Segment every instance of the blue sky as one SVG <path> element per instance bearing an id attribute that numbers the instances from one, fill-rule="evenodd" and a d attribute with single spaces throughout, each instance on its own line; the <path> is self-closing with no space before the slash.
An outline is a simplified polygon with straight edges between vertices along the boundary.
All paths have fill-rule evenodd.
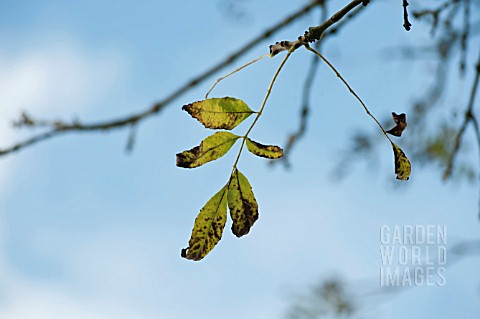
<path id="1" fill-rule="evenodd" d="M 196 214 L 206 201 L 226 183 L 236 152 L 193 171 L 175 168 L 175 154 L 194 146 L 209 133 L 180 109 L 183 104 L 202 99 L 214 78 L 187 94 L 156 117 L 140 125 L 133 154 L 124 154 L 128 131 L 64 136 L 38 145 L 0 160 L 0 317 L 8 319 L 113 318 L 217 318 L 281 318 L 294 298 L 322 279 L 335 275 L 376 288 L 381 264 L 379 236 L 381 225 L 447 224 L 449 244 L 478 237 L 477 185 L 441 183 L 438 172 L 413 165 L 412 178 L 404 185 L 395 180 L 391 147 L 382 139 L 375 166 L 358 159 L 347 178 L 341 182 L 332 182 L 331 174 L 355 129 L 376 130 L 375 125 L 329 69 L 322 66 L 316 80 L 308 135 L 296 148 L 292 156 L 293 170 L 271 169 L 262 160 L 245 153 L 238 167 L 250 180 L 260 206 L 260 218 L 248 236 L 238 239 L 231 234 L 228 222 L 222 241 L 202 262 L 195 263 L 180 258 L 180 249 L 186 247 Z M 103 1 L 1 1 L 0 8 L 0 145 L 7 146 L 30 133 L 12 129 L 10 124 L 24 109 L 36 117 L 95 120 L 128 114 L 150 105 L 246 42 L 255 34 L 295 9 L 290 1 L 246 1 L 249 20 L 234 22 L 219 9 L 219 2 L 181 1 Z M 403 30 L 399 1 L 377 1 L 339 37 L 329 40 L 323 50 L 379 118 L 387 118 L 392 111 L 405 112 L 412 96 L 419 96 L 427 84 L 423 64 L 383 58 L 378 52 L 399 43 L 412 44 L 428 41 L 428 30 L 417 23 L 409 34 Z M 477 274 L 479 258 L 469 258 L 447 268 L 446 287 L 420 287 L 408 290 L 364 314 L 368 316 L 388 318 L 452 318 L 476 318 L 480 309 Z M 251 136 L 262 143 L 283 144 L 286 135 L 297 126 L 303 80 L 310 61 L 310 53 L 298 50 L 283 70 L 263 115 Z M 258 109 L 269 81 L 281 58 L 265 59 L 221 83 L 212 94 L 216 96 L 233 96 L 244 99 L 253 109 Z M 319 20 L 317 11 L 296 22 L 243 59 L 237 66 L 266 52 L 269 44 L 278 40 L 293 39 Z M 472 73 L 452 86 L 456 100 L 446 100 L 463 106 Z M 249 127 L 244 123 L 238 129 L 239 134 Z"/>

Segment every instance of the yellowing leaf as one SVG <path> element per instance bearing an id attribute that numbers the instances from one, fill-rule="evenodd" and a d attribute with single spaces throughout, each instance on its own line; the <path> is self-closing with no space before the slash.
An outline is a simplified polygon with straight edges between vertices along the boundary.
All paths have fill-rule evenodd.
<path id="1" fill-rule="evenodd" d="M 247 149 L 252 153 L 258 156 L 267 158 L 271 159 L 275 159 L 279 158 L 283 156 L 283 151 L 280 147 L 272 145 L 264 145 L 257 142 L 253 141 L 248 138 L 247 137 L 246 143 Z"/>
<path id="2" fill-rule="evenodd" d="M 395 172 L 397 176 L 396 178 L 400 180 L 408 180 L 411 172 L 411 165 L 408 159 L 404 153 L 396 144 L 392 143 L 393 151 L 394 151 L 395 163 Z"/>
<path id="3" fill-rule="evenodd" d="M 188 168 L 192 168 L 200 166 L 208 162 L 218 159 L 227 153 L 239 137 L 238 136 L 228 132 L 218 132 L 203 140 L 200 145 L 181 153 L 176 154 L 176 165 L 179 167 Z"/>
<path id="4" fill-rule="evenodd" d="M 250 229 L 258 218 L 258 206 L 250 184 L 247 178 L 237 170 L 235 170 L 231 177 L 228 190 L 228 206 L 230 210 L 230 214 L 233 221 L 232 228 L 232 232 L 238 237 L 245 235 L 250 231 Z"/>
<path id="5" fill-rule="evenodd" d="M 222 236 L 226 221 L 227 213 L 227 186 L 225 186 L 210 199 L 200 211 L 196 218 L 189 243 L 189 247 L 182 250 L 182 257 L 196 261 L 203 259 L 214 247 L 220 240 Z"/>
<path id="6" fill-rule="evenodd" d="M 189 113 L 193 117 L 203 124 L 206 128 L 217 129 L 223 129 L 230 130 L 234 128 L 247 118 L 254 112 L 241 100 L 229 97 L 225 97 L 223 98 L 212 98 L 196 102 L 183 106 L 182 109 Z"/>

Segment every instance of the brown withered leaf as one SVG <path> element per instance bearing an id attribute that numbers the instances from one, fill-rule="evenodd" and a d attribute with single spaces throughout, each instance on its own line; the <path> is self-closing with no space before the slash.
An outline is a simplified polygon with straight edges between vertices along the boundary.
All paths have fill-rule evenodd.
<path id="1" fill-rule="evenodd" d="M 407 126 L 406 118 L 406 114 L 402 113 L 398 115 L 394 112 L 392 112 L 392 117 L 394 121 L 397 124 L 393 128 L 387 131 L 386 132 L 394 136 L 399 137 L 400 137 Z"/>

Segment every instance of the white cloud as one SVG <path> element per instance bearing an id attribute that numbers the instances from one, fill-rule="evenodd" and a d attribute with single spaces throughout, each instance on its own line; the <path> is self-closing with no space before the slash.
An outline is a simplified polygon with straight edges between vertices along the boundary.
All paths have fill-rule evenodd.
<path id="1" fill-rule="evenodd" d="M 38 117 L 47 117 L 63 116 L 67 118 L 79 112 L 84 111 L 96 103 L 109 96 L 119 81 L 126 78 L 127 66 L 125 60 L 119 52 L 109 49 L 99 49 L 92 52 L 85 49 L 70 38 L 66 37 L 65 39 L 58 39 L 52 44 L 49 40 L 48 45 L 25 49 L 23 52 L 15 53 L 0 51 L 0 134 L 0 143 L 4 144 L 11 141 L 11 135 L 4 136 L 5 128 L 10 126 L 11 121 L 18 118 L 21 111 L 26 111 Z"/>
<path id="2" fill-rule="evenodd" d="M 92 233 L 87 238 L 71 236 L 65 233 L 57 234 L 50 232 L 49 236 L 67 238 L 67 242 L 72 245 L 71 256 L 68 260 L 68 266 L 74 279 L 68 282 L 56 283 L 36 278 L 27 278 L 10 267 L 3 267 L 0 279 L 0 318 L 13 319 L 101 319 L 115 319 L 154 318 L 152 314 L 138 303 L 144 287 L 159 271 L 158 262 L 141 264 L 142 256 L 153 254 L 155 246 L 146 244 L 148 238 L 141 238 L 136 241 L 131 239 L 127 240 L 122 237 L 125 230 L 115 228 Z M 48 239 L 44 244 L 38 243 L 37 251 L 46 250 L 49 243 Z M 4 266 L 9 264 L 3 259 Z"/>
<path id="3" fill-rule="evenodd" d="M 79 45 L 74 39 L 66 37 L 40 46 L 25 48 L 17 52 L 0 51 L 0 148 L 9 146 L 23 135 L 11 127 L 11 122 L 19 117 L 22 110 L 40 118 L 54 118 L 61 115 L 67 118 L 85 111 L 92 106 L 101 102 L 126 78 L 127 63 L 120 53 L 110 49 L 96 49 L 92 51 Z M 109 309 L 91 302 L 82 301 L 78 296 L 68 295 L 59 287 L 48 285 L 44 282 L 40 284 L 25 278 L 11 267 L 5 255 L 5 243 L 8 233 L 4 207 L 0 207 L 0 318 L 17 319 L 23 318 L 36 319 L 59 319 L 68 318 L 72 319 L 97 318 L 137 318 L 136 314 L 130 313 L 124 309 Z M 10 158 L 2 158 L 0 164 L 0 190 L 8 187 L 9 178 L 15 174 L 15 161 Z"/>
<path id="4" fill-rule="evenodd" d="M 146 319 L 155 317 L 149 309 L 145 309 L 139 300 L 147 283 L 149 278 L 155 277 L 159 271 L 158 263 L 140 264 L 141 257 L 147 254 L 153 254 L 153 249 L 139 242 L 126 242 L 113 233 L 108 232 L 104 235 L 94 234 L 90 240 L 78 239 L 72 250 L 72 256 L 67 263 L 75 279 L 71 282 L 56 284 L 50 281 L 32 277 L 28 278 L 13 269 L 3 255 L 0 255 L 0 318 L 13 319 L 131 319 L 141 318 Z M 0 238 L 0 245 L 1 245 L 4 238 Z M 6 234 L 0 230 L 1 236 Z M 38 247 L 44 249 L 47 247 Z"/>

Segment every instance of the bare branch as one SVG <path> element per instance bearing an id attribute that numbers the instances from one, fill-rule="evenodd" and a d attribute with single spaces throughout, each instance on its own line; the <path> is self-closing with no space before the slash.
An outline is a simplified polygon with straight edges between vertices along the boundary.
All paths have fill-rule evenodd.
<path id="1" fill-rule="evenodd" d="M 284 148 L 284 156 L 277 160 L 270 161 L 271 166 L 281 162 L 288 168 L 290 165 L 289 160 L 289 156 L 294 146 L 304 135 L 307 128 L 310 105 L 309 101 L 313 84 L 318 68 L 320 59 L 315 55 L 313 55 L 309 70 L 305 79 L 305 83 L 303 87 L 302 103 L 302 107 L 300 111 L 300 123 L 296 131 L 288 136 L 286 144 Z M 324 32 L 321 40 L 315 43 L 315 49 L 320 52 L 320 44 L 323 44 L 327 37 L 331 35 L 337 34 L 346 23 L 358 15 L 363 10 L 364 6 L 358 6 L 333 27 Z M 326 20 L 327 10 L 323 8 L 322 13 L 321 21 Z"/>
<path id="2" fill-rule="evenodd" d="M 241 145 L 237 156 L 233 166 L 232 174 L 237 169 L 237 165 L 241 155 L 247 138 L 249 134 L 252 130 L 262 114 L 272 90 L 277 78 L 290 56 L 294 52 L 292 47 L 287 53 L 277 69 L 267 89 L 267 91 L 263 101 L 259 110 L 257 113 L 255 118 L 250 126 L 242 138 Z"/>
<path id="3" fill-rule="evenodd" d="M 465 130 L 469 123 L 474 121 L 473 111 L 473 107 L 476 95 L 478 88 L 480 77 L 480 51 L 479 56 L 475 66 L 476 70 L 475 76 L 471 91 L 470 96 L 465 113 L 464 120 L 456 136 L 454 143 L 454 147 L 450 156 L 446 169 L 445 168 L 443 179 L 446 180 L 451 176 L 454 165 L 454 161 L 457 154 L 461 145 L 462 140 Z"/>
<path id="4" fill-rule="evenodd" d="M 271 165 L 282 162 L 286 168 L 290 167 L 289 157 L 293 147 L 304 135 L 307 129 L 310 106 L 310 101 L 311 91 L 318 68 L 320 59 L 315 54 L 312 58 L 310 65 L 303 87 L 302 101 L 300 113 L 300 123 L 296 131 L 288 136 L 286 146 L 285 144 L 283 157 L 277 160 L 270 161 Z M 320 20 L 323 21 L 327 19 L 328 14 L 325 2 L 321 7 L 321 11 Z M 314 48 L 320 52 L 320 46 L 324 41 L 317 41 Z"/>
<path id="5" fill-rule="evenodd" d="M 463 31 L 460 40 L 461 46 L 460 44 L 461 54 L 459 67 L 461 75 L 465 75 L 466 62 L 467 60 L 468 48 L 467 44 L 470 31 L 470 0 L 464 0 L 463 25 Z"/>
<path id="6" fill-rule="evenodd" d="M 315 27 L 310 27 L 308 31 L 307 30 L 303 36 L 299 36 L 297 40 L 293 42 L 289 41 L 282 41 L 270 46 L 270 54 L 274 56 L 279 53 L 286 50 L 289 50 L 293 47 L 295 51 L 301 46 L 310 43 L 312 43 L 320 39 L 326 30 L 339 21 L 344 17 L 351 11 L 361 4 L 365 6 L 369 3 L 369 1 L 361 0 L 353 0 L 348 4 L 333 15 L 330 18 L 320 25 Z"/>
<path id="7" fill-rule="evenodd" d="M 220 82 L 232 75 L 238 72 L 252 64 L 266 57 L 268 57 L 271 55 L 269 54 L 265 54 L 239 67 L 233 71 L 224 76 L 221 77 L 217 79 L 208 91 L 205 96 L 205 100 L 206 98 L 207 100 L 209 95 L 219 82 Z"/>
<path id="8" fill-rule="evenodd" d="M 45 127 L 47 131 L 24 140 L 4 149 L 0 149 L 0 157 L 17 151 L 45 140 L 62 135 L 68 132 L 85 132 L 108 131 L 137 125 L 144 120 L 158 114 L 168 105 L 210 77 L 231 64 L 260 44 L 264 40 L 269 38 L 276 33 L 293 22 L 306 14 L 322 2 L 314 0 L 266 30 L 248 42 L 225 59 L 204 72 L 198 75 L 179 87 L 162 100 L 154 104 L 145 110 L 126 116 L 98 122 L 96 123 L 83 123 L 77 120 L 72 122 L 52 121 L 38 121 L 29 117 L 30 123 L 26 124 L 22 118 L 19 122 L 28 127 Z"/>
<path id="9" fill-rule="evenodd" d="M 325 31 L 333 25 L 341 20 L 346 15 L 351 11 L 361 4 L 361 5 L 365 6 L 370 2 L 363 0 L 353 0 L 343 8 L 337 12 L 333 15 L 321 25 L 316 27 L 310 27 L 303 37 L 304 42 L 313 42 L 320 39 L 320 38 Z"/>
<path id="10" fill-rule="evenodd" d="M 412 26 L 410 22 L 409 23 L 407 7 L 409 4 L 407 0 L 403 0 L 403 14 L 404 22 L 403 27 L 404 27 L 406 31 L 410 31 Z"/>

